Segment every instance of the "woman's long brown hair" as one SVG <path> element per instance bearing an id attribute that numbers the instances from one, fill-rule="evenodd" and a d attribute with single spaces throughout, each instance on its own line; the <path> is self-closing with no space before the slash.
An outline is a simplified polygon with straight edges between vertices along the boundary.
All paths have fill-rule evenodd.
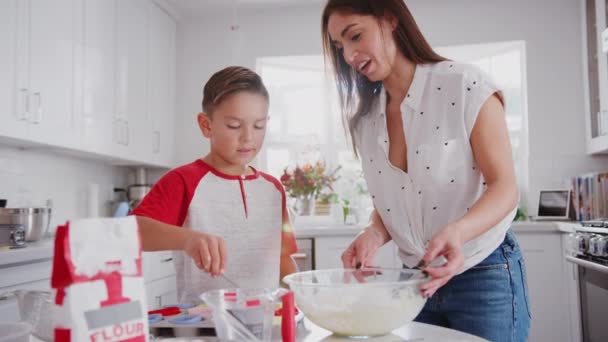
<path id="1" fill-rule="evenodd" d="M 336 12 L 372 16 L 379 21 L 389 15 L 394 16 L 398 21 L 397 26 L 393 32 L 393 36 L 398 50 L 410 61 L 416 64 L 434 63 L 446 60 L 447 59 L 436 53 L 425 39 L 408 8 L 402 0 L 330 0 L 326 3 L 322 16 L 322 35 L 323 47 L 326 63 L 330 61 L 332 65 L 342 110 L 343 121 L 348 130 L 356 154 L 357 148 L 354 138 L 354 132 L 361 118 L 369 112 L 381 89 L 382 81 L 372 82 L 360 74 L 347 63 L 341 53 L 332 43 L 328 31 L 328 23 L 330 16 Z"/>

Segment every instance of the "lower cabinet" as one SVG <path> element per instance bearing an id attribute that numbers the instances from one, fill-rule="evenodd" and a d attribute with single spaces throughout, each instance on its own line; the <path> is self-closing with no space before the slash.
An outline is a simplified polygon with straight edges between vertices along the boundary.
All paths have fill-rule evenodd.
<path id="1" fill-rule="evenodd" d="M 50 275 L 52 263 L 51 259 L 35 260 L 11 265 L 0 265 L 0 322 L 15 322 L 20 320 L 19 308 L 15 296 L 6 295 L 2 295 L 15 290 L 26 290 L 51 291 L 50 282 Z"/>
<path id="2" fill-rule="evenodd" d="M 151 310 L 177 303 L 177 291 L 175 271 L 173 259 L 173 253 L 169 251 L 161 251 L 159 252 L 143 252 L 143 271 L 146 290 L 146 298 L 148 309 Z"/>
<path id="3" fill-rule="evenodd" d="M 563 234 L 556 231 L 540 231 L 517 229 L 516 236 L 524 256 L 526 267 L 527 282 L 529 291 L 529 301 L 532 317 L 529 338 L 529 342 L 571 341 L 576 342 L 581 340 L 580 329 L 580 314 L 578 309 L 577 292 L 577 272 L 573 265 L 565 261 L 565 254 Z"/>

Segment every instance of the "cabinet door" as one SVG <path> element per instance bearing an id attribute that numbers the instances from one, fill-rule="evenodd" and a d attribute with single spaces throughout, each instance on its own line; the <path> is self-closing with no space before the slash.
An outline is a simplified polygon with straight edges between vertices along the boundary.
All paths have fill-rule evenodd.
<path id="1" fill-rule="evenodd" d="M 178 300 L 177 296 L 176 281 L 175 276 L 156 280 L 151 282 L 146 282 L 146 298 L 148 309 L 149 310 L 157 309 L 161 307 L 169 305 L 176 304 Z"/>
<path id="2" fill-rule="evenodd" d="M 341 255 L 355 237 L 354 235 L 352 236 L 328 237 L 317 237 L 315 240 L 315 269 L 343 268 L 341 259 Z M 377 253 L 372 264 L 375 266 L 392 268 L 401 266 L 396 254 L 396 247 L 392 241 L 382 247 Z"/>
<path id="3" fill-rule="evenodd" d="M 173 151 L 173 130 L 175 118 L 174 92 L 175 84 L 175 23 L 172 18 L 156 5 L 151 4 L 149 15 L 149 73 L 149 83 L 148 104 L 151 126 L 149 147 L 152 151 L 155 164 L 163 166 L 171 166 Z"/>
<path id="4" fill-rule="evenodd" d="M 518 232 L 517 237 L 523 253 L 526 266 L 531 312 L 533 316 L 529 338 L 530 341 L 562 341 L 571 336 L 569 304 L 564 277 L 563 259 L 564 255 L 561 245 L 561 234 L 551 233 Z"/>
<path id="5" fill-rule="evenodd" d="M 116 98 L 115 93 L 116 81 L 116 2 L 112 0 L 84 0 L 83 7 L 84 19 L 83 17 L 84 33 L 82 39 L 82 88 L 82 103 L 80 107 L 83 115 L 80 129 L 83 135 L 82 148 L 90 152 L 108 155 L 114 155 L 118 148 L 117 144 L 124 143 L 126 135 L 126 125 L 124 121 L 116 117 Z"/>
<path id="6" fill-rule="evenodd" d="M 76 14 L 77 0 L 59 0 L 55 1 L 39 0 L 29 0 L 28 62 L 30 118 L 29 135 L 31 140 L 58 146 L 72 147 L 77 145 L 74 122 L 73 97 L 73 92 L 75 84 L 75 74 L 74 70 L 75 60 L 75 40 L 77 19 Z"/>
<path id="7" fill-rule="evenodd" d="M 118 45 L 117 52 L 117 67 L 118 71 L 117 88 L 118 95 L 117 100 L 117 117 L 121 120 L 125 134 L 122 138 L 121 150 L 119 154 L 129 160 L 145 161 L 150 159 L 152 155 L 151 151 L 148 147 L 147 106 L 147 81 L 148 63 L 147 48 L 148 42 L 147 17 L 148 3 L 143 0 L 134 0 L 130 1 L 118 1 L 117 14 Z"/>
<path id="8" fill-rule="evenodd" d="M 17 56 L 17 48 L 23 45 L 23 36 L 17 32 L 23 33 L 26 26 L 25 2 L 16 0 L 4 0 L 0 2 L 0 123 L 0 136 L 23 139 L 27 138 L 27 90 L 25 84 L 18 84 L 17 75 L 17 71 L 19 66 Z"/>

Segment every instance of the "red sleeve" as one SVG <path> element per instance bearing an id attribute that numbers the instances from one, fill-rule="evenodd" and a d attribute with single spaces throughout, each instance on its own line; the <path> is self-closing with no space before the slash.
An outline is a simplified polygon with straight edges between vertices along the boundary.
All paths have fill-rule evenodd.
<path id="1" fill-rule="evenodd" d="M 172 170 L 161 178 L 153 187 L 143 200 L 131 213 L 133 215 L 148 217 L 162 222 L 167 224 L 181 226 L 185 219 L 190 201 L 188 200 L 186 185 L 183 178 L 178 171 Z"/>

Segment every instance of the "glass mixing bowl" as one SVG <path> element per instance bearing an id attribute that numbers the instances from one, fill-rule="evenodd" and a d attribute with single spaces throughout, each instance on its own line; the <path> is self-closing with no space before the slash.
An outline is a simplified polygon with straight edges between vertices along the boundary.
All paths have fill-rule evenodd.
<path id="1" fill-rule="evenodd" d="M 421 271 L 408 269 L 372 268 L 361 269 L 333 269 L 302 272 L 292 274 L 285 277 L 284 281 L 294 293 L 297 307 L 302 310 L 305 316 L 317 325 L 338 335 L 353 337 L 364 337 L 384 335 L 412 321 L 422 309 L 427 299 L 421 295 L 418 285 L 431 279 Z"/>

